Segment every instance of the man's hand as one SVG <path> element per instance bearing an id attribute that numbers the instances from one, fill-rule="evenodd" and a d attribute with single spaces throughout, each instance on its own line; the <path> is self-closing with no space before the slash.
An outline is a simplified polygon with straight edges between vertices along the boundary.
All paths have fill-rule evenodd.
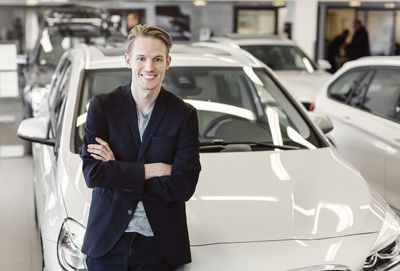
<path id="1" fill-rule="evenodd" d="M 145 180 L 155 177 L 168 176 L 170 176 L 171 175 L 172 165 L 163 163 L 149 163 L 151 164 L 146 164 L 144 165 L 145 171 Z"/>
<path id="2" fill-rule="evenodd" d="M 106 142 L 100 138 L 96 137 L 95 140 L 100 144 L 89 144 L 87 150 L 91 155 L 93 158 L 106 162 L 106 161 L 115 160 L 115 159 L 114 155 L 107 142 Z"/>

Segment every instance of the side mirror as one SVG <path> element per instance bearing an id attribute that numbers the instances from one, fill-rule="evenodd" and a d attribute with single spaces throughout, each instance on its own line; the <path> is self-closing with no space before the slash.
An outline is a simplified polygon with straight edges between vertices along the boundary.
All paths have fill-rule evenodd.
<path id="1" fill-rule="evenodd" d="M 330 119 L 327 115 L 322 114 L 313 112 L 308 112 L 310 117 L 314 124 L 316 124 L 325 134 L 329 132 L 334 128 L 332 123 Z"/>
<path id="2" fill-rule="evenodd" d="M 22 121 L 19 126 L 17 132 L 17 136 L 24 140 L 52 146 L 55 146 L 55 139 L 48 139 L 49 120 L 46 118 L 40 117 L 38 118 L 29 118 Z"/>
<path id="3" fill-rule="evenodd" d="M 327 60 L 323 59 L 318 59 L 317 64 L 318 62 L 318 67 L 323 70 L 327 70 L 331 69 L 332 66 L 331 65 Z"/>

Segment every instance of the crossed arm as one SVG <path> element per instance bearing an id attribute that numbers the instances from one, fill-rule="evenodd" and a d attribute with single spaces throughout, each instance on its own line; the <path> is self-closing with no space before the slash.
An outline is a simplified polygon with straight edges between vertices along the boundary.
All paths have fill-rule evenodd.
<path id="1" fill-rule="evenodd" d="M 95 141 L 99 144 L 88 144 L 87 150 L 94 159 L 100 160 L 104 162 L 110 161 L 114 161 L 116 160 L 112 151 L 107 142 L 96 136 Z M 144 180 L 148 180 L 155 177 L 167 176 L 171 176 L 172 165 L 164 163 L 149 163 L 144 165 Z"/>
<path id="2" fill-rule="evenodd" d="M 83 163 L 83 173 L 88 187 L 92 188 L 97 187 L 120 188 L 130 190 L 139 200 L 146 199 L 167 202 L 181 202 L 189 200 L 195 191 L 201 167 L 199 159 L 198 124 L 196 111 L 193 107 L 187 114 L 177 135 L 176 152 L 173 161 L 173 165 L 162 163 L 153 163 L 145 164 L 141 162 L 116 160 L 114 154 L 109 145 L 104 139 L 108 139 L 108 121 L 100 99 L 95 96 L 92 100 L 88 112 L 81 156 Z"/>

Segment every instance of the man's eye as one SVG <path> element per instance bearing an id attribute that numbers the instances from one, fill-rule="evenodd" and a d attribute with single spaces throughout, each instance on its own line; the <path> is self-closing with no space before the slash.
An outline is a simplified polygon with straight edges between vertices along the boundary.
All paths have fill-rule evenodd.
<path id="1" fill-rule="evenodd" d="M 144 61 L 146 59 L 144 57 L 140 57 L 136 59 L 139 61 Z"/>
<path id="2" fill-rule="evenodd" d="M 155 62 L 162 62 L 163 59 L 161 58 L 157 58 L 156 57 Z"/>

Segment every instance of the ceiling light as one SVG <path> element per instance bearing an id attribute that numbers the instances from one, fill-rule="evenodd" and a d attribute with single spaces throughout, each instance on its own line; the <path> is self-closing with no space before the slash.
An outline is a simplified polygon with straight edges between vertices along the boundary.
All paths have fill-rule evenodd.
<path id="1" fill-rule="evenodd" d="M 273 1 L 272 4 L 272 6 L 277 7 L 284 7 L 285 5 L 285 1 Z"/>
<path id="2" fill-rule="evenodd" d="M 34 6 L 38 4 L 39 0 L 26 0 L 26 5 L 29 6 Z"/>
<path id="3" fill-rule="evenodd" d="M 206 1 L 204 0 L 196 0 L 193 2 L 194 6 L 205 6 L 206 5 Z"/>
<path id="4" fill-rule="evenodd" d="M 351 1 L 347 4 L 351 7 L 360 7 L 361 6 L 361 2 L 357 1 Z"/>
<path id="5" fill-rule="evenodd" d="M 394 3 L 386 3 L 385 2 L 384 7 L 388 9 L 392 9 L 395 8 L 396 4 Z"/>

